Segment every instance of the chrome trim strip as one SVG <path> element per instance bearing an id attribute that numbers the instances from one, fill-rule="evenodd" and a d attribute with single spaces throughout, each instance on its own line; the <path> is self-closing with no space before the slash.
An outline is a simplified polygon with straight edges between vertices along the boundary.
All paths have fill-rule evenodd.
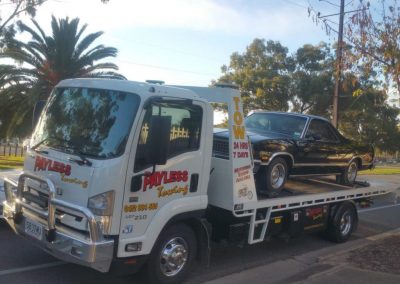
<path id="1" fill-rule="evenodd" d="M 305 135 L 309 127 L 309 126 L 311 119 L 310 117 L 307 117 L 306 123 L 303 129 L 303 131 L 301 135 L 300 134 L 300 139 L 305 139 Z"/>
<path id="2" fill-rule="evenodd" d="M 331 167 L 338 166 L 346 166 L 349 164 L 347 163 L 297 163 L 292 166 L 294 167 L 299 167 L 316 166 L 322 166 L 326 167 L 333 166 Z"/>
<path id="3" fill-rule="evenodd" d="M 291 158 L 293 165 L 294 163 L 294 159 L 293 155 L 287 152 L 277 152 L 275 153 L 269 158 L 267 162 L 262 162 L 261 160 L 261 165 L 269 165 L 272 160 L 277 156 L 284 156 L 282 155 L 289 156 Z M 260 160 L 255 160 L 255 162 L 258 161 Z"/>
<path id="4" fill-rule="evenodd" d="M 333 172 L 332 173 L 318 174 L 293 174 L 295 175 L 289 174 L 290 177 L 299 177 L 314 176 L 324 176 L 337 175 L 342 173 Z"/>

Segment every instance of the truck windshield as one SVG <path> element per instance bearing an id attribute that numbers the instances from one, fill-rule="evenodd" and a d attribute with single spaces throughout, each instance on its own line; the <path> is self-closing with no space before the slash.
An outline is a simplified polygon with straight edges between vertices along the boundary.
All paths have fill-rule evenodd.
<path id="1" fill-rule="evenodd" d="M 133 121 L 135 117 L 140 100 L 138 95 L 117 91 L 99 89 L 79 88 L 57 88 L 52 93 L 39 121 L 32 138 L 32 145 L 45 145 L 62 151 L 74 153 L 78 152 L 89 157 L 102 159 L 111 158 L 121 155 L 124 151 Z"/>

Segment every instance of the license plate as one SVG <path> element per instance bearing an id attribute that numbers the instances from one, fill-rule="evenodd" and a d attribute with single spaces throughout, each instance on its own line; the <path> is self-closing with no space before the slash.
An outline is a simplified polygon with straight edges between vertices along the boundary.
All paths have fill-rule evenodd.
<path id="1" fill-rule="evenodd" d="M 27 219 L 25 221 L 25 233 L 28 235 L 40 240 L 42 239 L 42 235 L 43 227 L 40 223 Z"/>

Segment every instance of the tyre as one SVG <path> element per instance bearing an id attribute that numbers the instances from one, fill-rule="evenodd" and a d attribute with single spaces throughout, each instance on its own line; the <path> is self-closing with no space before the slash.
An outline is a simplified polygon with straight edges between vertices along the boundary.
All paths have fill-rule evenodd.
<path id="1" fill-rule="evenodd" d="M 342 175 L 337 176 L 337 182 L 344 185 L 353 185 L 356 179 L 358 171 L 358 165 L 357 161 L 352 161 L 345 169 L 341 174 Z"/>
<path id="2" fill-rule="evenodd" d="M 195 258 L 197 250 L 197 241 L 194 233 L 191 228 L 183 224 L 178 224 L 170 227 L 161 234 L 151 254 L 147 263 L 147 278 L 150 283 L 161 283 L 165 284 L 174 283 L 179 283 L 183 281 L 189 272 Z"/>
<path id="3" fill-rule="evenodd" d="M 344 202 L 340 204 L 335 213 L 331 219 L 328 223 L 327 233 L 327 237 L 332 241 L 338 243 L 342 243 L 347 241 L 350 237 L 353 231 L 356 229 L 358 221 L 357 213 L 355 207 L 352 203 L 348 202 Z"/>
<path id="4" fill-rule="evenodd" d="M 275 197 L 279 195 L 285 184 L 288 174 L 288 167 L 286 161 L 282 158 L 279 157 L 272 160 L 270 164 L 266 168 L 260 169 L 256 176 L 257 186 L 259 193 L 266 195 L 269 197 Z"/>

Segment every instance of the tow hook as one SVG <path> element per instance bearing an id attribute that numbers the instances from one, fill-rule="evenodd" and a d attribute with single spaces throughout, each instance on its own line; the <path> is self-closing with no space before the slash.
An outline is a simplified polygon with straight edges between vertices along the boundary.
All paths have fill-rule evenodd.
<path id="1" fill-rule="evenodd" d="M 56 230 L 55 229 L 51 229 L 47 231 L 46 234 L 46 238 L 48 242 L 53 242 L 55 239 L 56 234 Z"/>

